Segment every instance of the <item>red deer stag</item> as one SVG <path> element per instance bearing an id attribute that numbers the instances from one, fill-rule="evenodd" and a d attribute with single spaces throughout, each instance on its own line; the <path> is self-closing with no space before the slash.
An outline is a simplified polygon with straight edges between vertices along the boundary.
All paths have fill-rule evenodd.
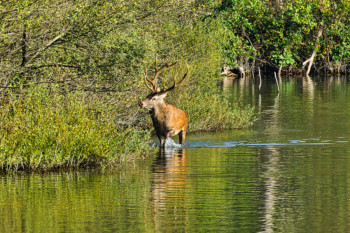
<path id="1" fill-rule="evenodd" d="M 153 122 L 153 125 L 155 129 L 161 145 L 163 147 L 165 146 L 165 142 L 167 138 L 179 134 L 179 143 L 183 145 L 185 141 L 186 133 L 188 126 L 188 117 L 184 111 L 173 106 L 165 103 L 163 99 L 166 97 L 167 93 L 182 84 L 186 78 L 189 71 L 188 65 L 187 70 L 180 82 L 177 83 L 175 79 L 174 84 L 170 88 L 162 90 L 157 86 L 157 78 L 161 71 L 165 68 L 172 67 L 175 63 L 171 64 L 167 63 L 158 69 L 157 66 L 157 62 L 155 62 L 155 74 L 153 80 L 149 79 L 147 76 L 147 69 L 145 76 L 145 83 L 148 88 L 153 92 L 147 96 L 145 100 L 140 103 L 140 107 L 150 110 L 150 114 Z"/>

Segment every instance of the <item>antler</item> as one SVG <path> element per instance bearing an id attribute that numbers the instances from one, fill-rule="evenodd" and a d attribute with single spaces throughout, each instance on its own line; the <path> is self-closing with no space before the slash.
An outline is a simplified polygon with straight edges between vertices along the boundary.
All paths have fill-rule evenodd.
<path id="1" fill-rule="evenodd" d="M 150 80 L 148 79 L 147 72 L 147 67 L 145 70 L 145 83 L 148 88 L 153 92 L 155 93 L 156 91 L 156 89 L 154 85 L 151 86 L 147 83 L 150 82 L 153 84 L 155 84 Z"/>
<path id="2" fill-rule="evenodd" d="M 170 67 L 176 64 L 176 62 L 171 64 L 167 62 L 167 63 L 162 66 L 162 67 L 158 69 L 157 66 L 157 61 L 155 58 L 155 75 L 153 79 L 151 81 L 148 77 L 147 74 L 147 70 L 146 68 L 145 80 L 146 86 L 154 92 L 154 93 L 160 91 L 157 88 L 157 80 L 158 76 L 163 69 L 166 68 Z M 152 85 L 152 87 L 148 85 L 147 81 L 151 83 Z"/>
<path id="3" fill-rule="evenodd" d="M 164 93 L 172 90 L 176 87 L 180 86 L 186 78 L 188 74 L 189 70 L 189 66 L 187 64 L 187 70 L 183 77 L 179 83 L 178 82 L 177 84 L 175 79 L 174 82 L 173 86 L 172 86 L 169 88 L 162 91 L 163 93 L 164 91 Z"/>
<path id="4" fill-rule="evenodd" d="M 153 82 L 156 82 L 157 78 L 160 73 L 164 68 L 168 68 L 176 64 L 176 62 L 171 64 L 168 63 L 170 62 L 168 62 L 159 69 L 157 67 L 157 60 L 155 60 L 155 70 L 156 72 L 154 77 Z"/>

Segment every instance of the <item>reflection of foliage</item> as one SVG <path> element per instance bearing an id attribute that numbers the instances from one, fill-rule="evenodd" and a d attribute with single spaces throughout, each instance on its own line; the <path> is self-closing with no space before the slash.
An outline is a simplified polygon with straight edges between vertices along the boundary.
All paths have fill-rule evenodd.
<path id="1" fill-rule="evenodd" d="M 259 212 L 256 211 L 259 205 L 261 183 L 257 177 L 258 173 L 259 161 L 256 156 L 250 156 L 251 149 L 246 147 L 239 148 L 225 148 L 197 149 L 191 156 L 196 164 L 204 164 L 197 160 L 202 160 L 203 155 L 205 155 L 207 165 L 199 167 L 193 167 L 194 170 L 189 172 L 197 175 L 192 178 L 190 187 L 194 195 L 189 197 L 188 203 L 192 203 L 187 208 L 191 210 L 193 223 L 188 226 L 195 232 L 198 226 L 194 221 L 199 221 L 204 227 L 215 226 L 215 231 L 227 231 L 227 229 L 234 230 L 238 232 L 257 232 L 259 229 Z M 198 202 L 202 204 L 204 208 L 196 208 Z M 240 221 L 236 221 L 238 216 Z"/>
<path id="2" fill-rule="evenodd" d="M 104 174 L 99 172 L 85 171 L 81 171 L 53 173 L 49 173 L 45 175 L 35 174 L 25 174 L 14 176 L 10 175 L 1 178 L 6 179 L 6 183 L 1 183 L 1 190 L 0 197 L 3 201 L 0 206 L 0 211 L 3 213 L 0 218 L 1 223 L 0 228 L 0 232 L 17 232 L 24 228 L 28 231 L 33 232 L 55 232 L 59 231 L 80 232 L 110 231 L 112 227 L 114 231 L 125 232 L 131 229 L 144 229 L 144 221 L 140 222 L 144 212 L 146 205 L 145 201 L 149 200 L 150 180 L 150 176 L 147 172 L 143 172 L 130 167 L 125 175 L 125 171 L 118 174 Z M 151 222 L 151 216 L 146 216 L 146 221 Z M 131 212 L 126 206 L 135 207 Z M 129 188 L 129 184 L 137 184 L 133 188 Z M 152 229 L 152 226 L 146 226 L 146 228 Z M 129 224 L 131 220 L 135 224 Z"/>
<path id="3" fill-rule="evenodd" d="M 83 171 L 50 173 L 43 176 L 38 174 L 15 176 L 10 175 L 3 177 L 4 182 L 0 183 L 1 192 L 0 197 L 4 204 L 0 204 L 0 211 L 4 214 L 0 215 L 0 232 L 15 232 L 24 227 L 29 231 L 42 232 L 69 231 L 80 232 L 112 231 L 125 232 L 150 232 L 189 231 L 206 231 L 210 228 L 221 229 L 243 229 L 249 231 L 256 232 L 259 225 L 259 203 L 261 195 L 258 191 L 261 185 L 257 175 L 259 162 L 256 156 L 240 156 L 252 150 L 248 148 L 232 149 L 216 148 L 218 149 L 195 149 L 188 158 L 168 158 L 164 163 L 168 167 L 177 166 L 177 172 L 166 172 L 152 169 L 151 160 L 147 160 L 135 167 L 127 167 L 115 172 Z M 187 159 L 187 164 L 197 164 L 186 169 L 181 165 L 183 159 Z M 180 160 L 178 164 L 173 164 L 174 160 Z M 29 220 L 35 217 L 35 222 Z M 249 195 L 255 191 L 256 195 Z M 203 156 L 208 159 L 203 160 Z"/>

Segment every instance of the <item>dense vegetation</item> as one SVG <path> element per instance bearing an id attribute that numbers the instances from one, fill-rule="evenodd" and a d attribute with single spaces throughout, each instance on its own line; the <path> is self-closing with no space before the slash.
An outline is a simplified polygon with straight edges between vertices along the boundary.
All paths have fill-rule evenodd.
<path id="1" fill-rule="evenodd" d="M 339 74 L 349 72 L 350 68 L 350 2 L 346 0 L 256 0 L 252 1 L 224 0 L 218 8 L 216 13 L 221 19 L 230 35 L 225 42 L 226 63 L 231 66 L 240 66 L 247 70 L 253 71 L 258 66 L 286 72 L 306 72 L 307 76 L 310 72 L 325 73 L 335 73 Z"/>
<path id="2" fill-rule="evenodd" d="M 190 76 L 186 83 L 167 97 L 167 101 L 185 110 L 190 118 L 190 131 L 207 130 L 216 130 L 222 128 L 247 127 L 252 121 L 253 111 L 230 103 L 219 91 L 216 77 L 222 62 L 222 57 L 219 42 L 223 37 L 215 32 L 217 21 L 204 21 L 210 6 L 184 1 L 97 1 L 93 0 L 63 1 L 24 1 L 2 1 L 0 8 L 0 82 L 1 90 L 0 121 L 0 161 L 2 169 L 43 168 L 100 164 L 114 164 L 131 157 L 144 154 L 151 149 L 149 145 L 151 123 L 148 112 L 139 108 L 138 103 L 148 94 L 143 79 L 146 71 L 152 76 L 155 57 L 160 65 L 167 61 L 177 61 L 176 67 L 163 72 L 160 85 L 164 87 L 171 84 L 174 78 L 183 75 L 187 63 L 190 67 Z"/>
<path id="3" fill-rule="evenodd" d="M 147 93 L 143 79 L 146 71 L 152 76 L 154 59 L 157 58 L 159 64 L 169 61 L 177 61 L 177 65 L 163 73 L 159 84 L 164 87 L 170 85 L 175 77 L 180 77 L 186 69 L 186 64 L 190 65 L 190 76 L 186 83 L 169 95 L 165 101 L 185 110 L 189 114 L 191 131 L 244 127 L 252 123 L 253 113 L 251 108 L 230 103 L 220 92 L 217 87 L 220 80 L 217 76 L 222 66 L 240 67 L 247 71 L 255 71 L 257 67 L 269 67 L 274 69 L 296 71 L 313 67 L 311 71 L 346 72 L 349 68 L 349 2 L 345 1 L 312 0 L 308 1 L 290 0 L 269 1 L 265 0 L 247 1 L 228 0 L 220 1 L 145 0 L 122 1 L 69 0 L 61 1 L 8 0 L 0 2 L 0 117 L 0 163 L 3 168 L 29 168 L 89 164 L 105 164 L 118 162 L 132 154 L 139 155 L 151 149 L 147 143 L 150 136 L 151 122 L 147 113 L 137 107 L 138 103 Z"/>

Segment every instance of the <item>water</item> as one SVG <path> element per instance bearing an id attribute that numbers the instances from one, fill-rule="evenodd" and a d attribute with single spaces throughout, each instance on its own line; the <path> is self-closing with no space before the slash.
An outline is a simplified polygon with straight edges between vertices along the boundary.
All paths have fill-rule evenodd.
<path id="1" fill-rule="evenodd" d="M 168 141 L 166 149 L 134 166 L 115 171 L 88 170 L 39 174 L 9 174 L 0 176 L 0 232 L 349 232 L 350 225 L 350 79 L 329 77 L 316 79 L 296 78 L 284 79 L 281 85 L 279 95 L 274 80 L 263 82 L 261 96 L 257 91 L 257 84 L 248 79 L 235 81 L 233 86 L 224 90 L 233 101 L 239 99 L 243 105 L 252 104 L 260 114 L 258 120 L 251 129 L 188 135 L 185 146 L 181 147 L 173 141 Z"/>

